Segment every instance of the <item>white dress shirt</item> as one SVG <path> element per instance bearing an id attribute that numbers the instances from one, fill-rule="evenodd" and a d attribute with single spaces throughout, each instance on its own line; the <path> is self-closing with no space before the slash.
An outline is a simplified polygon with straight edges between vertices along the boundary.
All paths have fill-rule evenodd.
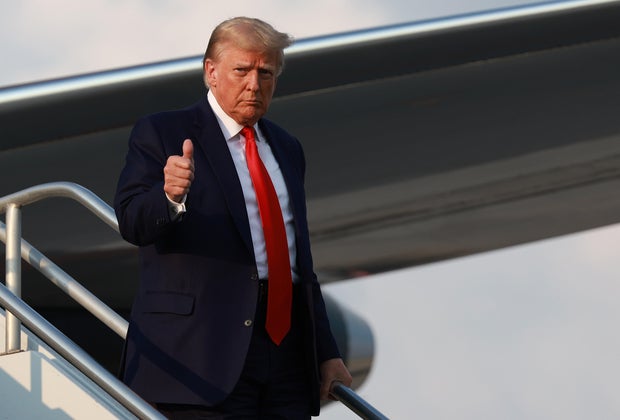
<path id="1" fill-rule="evenodd" d="M 241 185 L 248 215 L 251 234 L 259 278 L 263 279 L 268 278 L 268 272 L 265 240 L 254 188 L 250 176 L 245 154 L 245 138 L 239 133 L 243 127 L 224 112 L 210 90 L 207 95 L 209 103 L 214 112 L 231 154 Z M 283 216 L 288 244 L 293 280 L 297 280 L 296 267 L 296 253 L 294 223 L 293 215 L 290 204 L 288 193 L 282 173 L 269 145 L 256 123 L 254 127 L 256 134 L 256 141 L 259 154 L 270 176 L 278 197 Z M 178 203 L 170 202 L 171 215 L 175 218 L 185 213 L 185 206 Z"/>

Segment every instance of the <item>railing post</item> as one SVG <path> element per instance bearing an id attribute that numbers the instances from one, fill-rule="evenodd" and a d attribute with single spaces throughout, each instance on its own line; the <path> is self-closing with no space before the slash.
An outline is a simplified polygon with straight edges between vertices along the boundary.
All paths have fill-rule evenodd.
<path id="1" fill-rule="evenodd" d="M 6 286 L 16 297 L 21 297 L 21 207 L 12 203 L 7 206 L 6 217 L 7 232 L 6 251 Z M 6 353 L 16 352 L 21 350 L 21 321 L 7 310 L 6 315 Z"/>

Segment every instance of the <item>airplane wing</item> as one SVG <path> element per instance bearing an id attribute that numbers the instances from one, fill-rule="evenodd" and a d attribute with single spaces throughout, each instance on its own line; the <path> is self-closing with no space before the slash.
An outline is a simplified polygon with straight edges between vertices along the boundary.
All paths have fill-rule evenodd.
<path id="1" fill-rule="evenodd" d="M 299 137 L 305 148 L 308 161 L 307 188 L 310 226 L 317 271 L 325 282 L 474 253 L 613 223 L 620 221 L 618 191 L 620 170 L 620 1 L 553 2 L 306 39 L 286 50 L 286 65 L 269 116 Z M 190 105 L 204 94 L 200 56 L 0 89 L 0 196 L 47 181 L 72 181 L 84 185 L 110 203 L 123 161 L 130 127 L 141 114 Z M 59 201 L 24 209 L 24 235 L 29 241 L 87 278 L 114 302 L 126 304 L 129 291 L 99 286 L 110 273 L 91 273 L 94 262 L 133 276 L 134 249 L 70 202 Z"/>
<path id="2" fill-rule="evenodd" d="M 579 0 L 532 5 L 300 40 L 286 52 L 286 67 L 268 115 L 301 139 L 308 159 L 307 184 L 309 220 L 316 269 L 323 283 L 485 251 L 618 222 L 620 218 L 620 56 L 620 0 Z M 186 106 L 205 94 L 201 72 L 201 56 L 0 89 L 0 196 L 45 182 L 71 181 L 85 186 L 110 203 L 124 159 L 129 131 L 135 120 L 143 114 Z M 55 199 L 23 208 L 23 236 L 108 304 L 123 313 L 130 306 L 137 279 L 136 249 L 73 202 Z M 72 303 L 25 265 L 23 297 L 73 333 L 100 358 L 111 358 L 118 343 L 95 327 L 84 327 L 87 318 L 72 309 Z M 331 319 L 346 358 L 361 381 L 372 361 L 372 334 L 364 320 L 328 299 Z"/>

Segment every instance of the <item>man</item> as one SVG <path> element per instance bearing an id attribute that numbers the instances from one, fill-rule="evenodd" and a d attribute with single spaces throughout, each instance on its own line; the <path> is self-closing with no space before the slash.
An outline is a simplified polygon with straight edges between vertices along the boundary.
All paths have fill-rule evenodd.
<path id="1" fill-rule="evenodd" d="M 133 306 L 121 371 L 123 381 L 170 418 L 306 418 L 319 412 L 319 399 L 326 399 L 334 380 L 350 385 L 352 379 L 340 357 L 328 323 L 324 302 L 312 265 L 303 186 L 305 163 L 300 143 L 280 127 L 262 117 L 268 109 L 283 62 L 283 49 L 291 44 L 289 36 L 256 19 L 234 18 L 219 25 L 213 32 L 204 57 L 204 78 L 210 92 L 198 103 L 185 109 L 151 115 L 138 121 L 131 134 L 125 167 L 120 176 L 114 204 L 122 237 L 140 247 L 141 282 Z"/>

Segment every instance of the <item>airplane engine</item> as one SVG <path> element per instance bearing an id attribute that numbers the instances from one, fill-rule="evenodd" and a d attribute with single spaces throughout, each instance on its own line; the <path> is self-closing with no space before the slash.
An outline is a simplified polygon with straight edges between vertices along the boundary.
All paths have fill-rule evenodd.
<path id="1" fill-rule="evenodd" d="M 357 389 L 364 381 L 367 377 L 371 369 L 374 355 L 374 337 L 370 326 L 365 319 L 348 308 L 337 302 L 335 298 L 331 297 L 328 292 L 323 292 L 331 327 L 344 361 L 350 372 L 353 377 L 352 389 Z"/>

